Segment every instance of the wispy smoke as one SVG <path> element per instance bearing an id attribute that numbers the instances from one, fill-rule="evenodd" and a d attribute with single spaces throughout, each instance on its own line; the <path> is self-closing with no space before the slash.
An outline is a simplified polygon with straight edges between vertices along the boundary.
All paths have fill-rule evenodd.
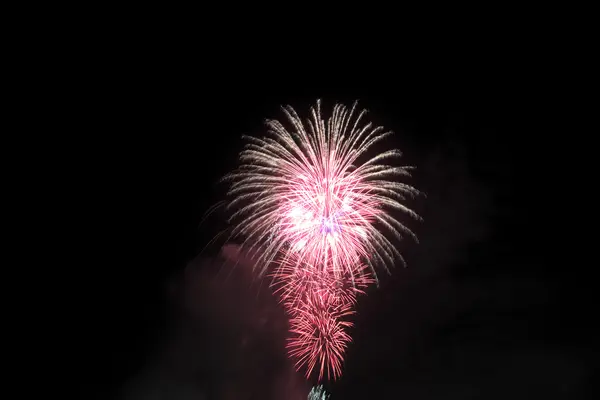
<path id="1" fill-rule="evenodd" d="M 234 245 L 226 245 L 219 256 L 214 258 L 199 258 L 190 263 L 182 275 L 173 282 L 171 291 L 178 314 L 172 332 L 163 349 L 127 388 L 126 399 L 234 399 L 238 400 L 265 399 L 305 400 L 310 387 L 294 370 L 287 359 L 285 351 L 285 335 L 287 331 L 287 319 L 272 295 L 268 280 L 256 281 L 251 272 L 252 261 L 240 254 Z"/>

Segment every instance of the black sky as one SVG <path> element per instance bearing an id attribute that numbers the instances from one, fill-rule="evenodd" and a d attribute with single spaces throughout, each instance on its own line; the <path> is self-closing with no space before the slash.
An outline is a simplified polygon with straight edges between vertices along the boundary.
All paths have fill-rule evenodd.
<path id="1" fill-rule="evenodd" d="M 552 118 L 543 97 L 551 90 L 534 76 L 534 68 L 516 65 L 516 59 L 472 56 L 469 69 L 446 67 L 450 60 L 462 60 L 461 54 L 451 53 L 418 63 L 392 58 L 354 67 L 297 65 L 295 58 L 255 62 L 243 54 L 220 62 L 217 56 L 198 58 L 167 46 L 149 57 L 132 50 L 123 63 L 111 63 L 93 86 L 99 93 L 83 126 L 91 132 L 79 155 L 93 167 L 84 176 L 84 198 L 89 201 L 88 239 L 82 251 L 88 264 L 78 292 L 78 364 L 88 365 L 79 380 L 86 398 L 187 398 L 228 398 L 271 398 L 286 399 L 285 390 L 306 394 L 310 385 L 290 372 L 283 350 L 281 316 L 267 289 L 239 271 L 233 273 L 236 289 L 229 281 L 213 294 L 207 282 L 220 270 L 228 271 L 215 245 L 198 259 L 199 250 L 224 226 L 219 213 L 199 227 L 203 213 L 224 196 L 225 188 L 217 180 L 235 166 L 242 134 L 262 134 L 264 118 L 280 118 L 279 105 L 290 104 L 303 114 L 320 97 L 327 108 L 337 101 L 348 103 L 358 99 L 372 119 L 397 133 L 392 142 L 404 151 L 406 163 L 418 166 L 412 183 L 428 195 L 414 204 L 425 222 L 411 225 L 421 238 L 421 244 L 402 243 L 409 268 L 397 268 L 361 300 L 342 381 L 327 385 L 333 400 L 361 398 L 538 398 L 582 399 L 591 371 L 591 358 L 585 353 L 592 341 L 582 304 L 587 297 L 585 290 L 566 270 L 556 248 L 562 243 L 549 220 L 559 206 L 548 196 L 555 145 L 547 128 Z M 254 352 L 231 351 L 231 346 L 245 338 L 257 342 Z M 251 324 L 267 312 L 271 315 L 259 329 Z M 219 303 L 220 316 L 210 314 Z M 265 397 L 250 397 L 261 389 Z M 157 397 L 142 397 L 149 391 Z"/>

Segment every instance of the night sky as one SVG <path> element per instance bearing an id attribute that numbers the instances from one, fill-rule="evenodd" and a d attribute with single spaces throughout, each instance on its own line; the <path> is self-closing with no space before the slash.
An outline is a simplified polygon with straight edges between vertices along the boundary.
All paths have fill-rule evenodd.
<path id="1" fill-rule="evenodd" d="M 325 384 L 333 400 L 370 399 L 582 399 L 591 380 L 591 330 L 584 304 L 589 296 L 556 250 L 565 242 L 555 227 L 561 197 L 553 197 L 553 169 L 559 162 L 547 126 L 551 115 L 540 103 L 540 82 L 508 60 L 479 59 L 470 69 L 455 73 L 443 66 L 444 57 L 404 70 L 388 59 L 347 69 L 294 64 L 294 58 L 254 64 L 244 57 L 226 62 L 200 62 L 179 49 L 129 65 L 115 66 L 106 82 L 93 122 L 93 138 L 88 149 L 93 166 L 85 180 L 90 181 L 89 243 L 85 250 L 90 265 L 78 291 L 79 360 L 83 398 L 162 399 L 305 399 L 312 384 L 293 370 L 285 354 L 286 319 L 265 281 L 256 281 L 249 272 L 251 262 L 229 250 L 223 252 L 219 241 L 201 250 L 225 226 L 225 214 L 216 212 L 200 224 L 209 207 L 224 198 L 226 188 L 218 179 L 235 167 L 242 134 L 262 135 L 264 118 L 281 118 L 280 105 L 290 104 L 303 116 L 319 97 L 328 111 L 336 101 L 350 104 L 355 100 L 370 111 L 370 119 L 396 132 L 386 145 L 399 147 L 404 153 L 403 163 L 418 166 L 411 183 L 428 195 L 410 204 L 425 218 L 422 223 L 403 219 L 420 237 L 420 245 L 407 240 L 399 245 L 409 267 L 397 266 L 389 276 L 382 272 L 380 288 L 372 287 L 360 300 L 341 380 Z"/>

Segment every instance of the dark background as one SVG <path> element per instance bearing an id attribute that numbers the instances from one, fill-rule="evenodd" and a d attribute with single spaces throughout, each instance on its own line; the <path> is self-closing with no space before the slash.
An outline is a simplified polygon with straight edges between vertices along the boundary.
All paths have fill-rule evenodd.
<path id="1" fill-rule="evenodd" d="M 564 217 L 558 180 L 560 144 L 552 132 L 557 116 L 547 104 L 555 88 L 526 47 L 505 53 L 451 51 L 408 58 L 393 51 L 386 56 L 348 55 L 338 64 L 292 53 L 281 59 L 264 50 L 190 48 L 160 43 L 151 49 L 123 45 L 122 56 L 103 61 L 93 85 L 81 88 L 98 92 L 86 123 L 92 139 L 81 145 L 81 158 L 93 166 L 83 179 L 87 185 L 81 194 L 90 208 L 83 251 L 90 266 L 81 273 L 76 319 L 81 386 L 84 398 L 215 399 L 305 399 L 311 385 L 291 369 L 284 352 L 285 320 L 267 286 L 225 260 L 217 243 L 199 252 L 224 226 L 224 215 L 217 212 L 200 225 L 207 208 L 224 198 L 226 188 L 217 181 L 235 166 L 243 134 L 262 134 L 264 118 L 282 118 L 279 105 L 290 104 L 303 116 L 319 97 L 329 111 L 335 102 L 360 101 L 372 120 L 397 133 L 389 144 L 403 149 L 405 163 L 418 166 L 411 182 L 428 195 L 412 204 L 425 222 L 406 221 L 420 237 L 420 244 L 401 243 L 409 268 L 397 267 L 390 276 L 382 274 L 380 286 L 361 298 L 341 381 L 326 384 L 332 400 L 370 398 L 439 399 L 584 398 L 592 373 L 590 316 L 585 306 L 590 293 L 559 253 L 566 240 L 558 225 Z"/>

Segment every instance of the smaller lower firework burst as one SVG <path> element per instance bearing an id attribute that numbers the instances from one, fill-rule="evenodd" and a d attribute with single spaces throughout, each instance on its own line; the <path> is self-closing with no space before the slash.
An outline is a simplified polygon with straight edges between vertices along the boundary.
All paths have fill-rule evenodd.
<path id="1" fill-rule="evenodd" d="M 335 379 L 340 376 L 342 372 L 341 368 L 345 351 L 352 339 L 346 331 L 353 323 L 343 319 L 353 313 L 352 304 L 346 304 L 334 305 L 326 298 L 314 292 L 308 292 L 305 300 L 293 310 L 293 316 L 290 320 L 290 332 L 293 336 L 288 339 L 287 347 L 290 356 L 296 360 L 296 368 L 306 367 L 306 378 L 310 376 L 314 370 L 319 370 L 318 380 L 321 380 L 326 373 L 328 379 Z"/>

